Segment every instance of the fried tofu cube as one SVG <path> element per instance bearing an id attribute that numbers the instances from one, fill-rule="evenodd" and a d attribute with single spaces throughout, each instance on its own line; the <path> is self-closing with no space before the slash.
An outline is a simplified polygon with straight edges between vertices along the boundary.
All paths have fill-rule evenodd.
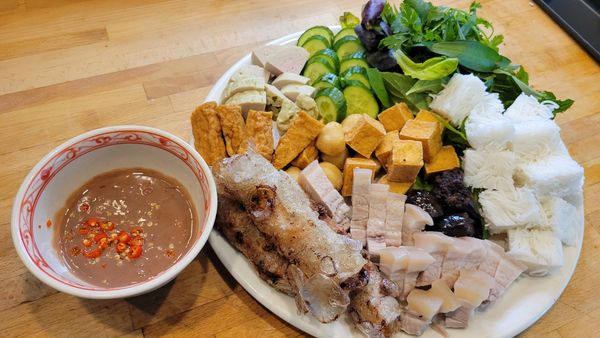
<path id="1" fill-rule="evenodd" d="M 420 110 L 415 117 L 416 122 L 417 121 L 436 122 L 440 130 L 440 135 L 443 131 L 443 126 L 438 120 L 432 112 L 427 110 Z"/>
<path id="2" fill-rule="evenodd" d="M 226 147 L 227 153 L 230 156 L 243 153 L 247 150 L 248 144 L 248 136 L 244 120 L 240 106 L 230 105 L 221 105 L 216 108 L 221 125 Z"/>
<path id="3" fill-rule="evenodd" d="M 414 183 L 414 182 L 407 183 L 401 182 L 395 182 L 389 181 L 388 176 L 389 175 L 384 175 L 379 179 L 378 183 L 383 184 L 387 184 L 389 187 L 389 191 L 395 193 L 402 194 L 406 194 L 406 193 L 411 187 Z"/>
<path id="4" fill-rule="evenodd" d="M 303 169 L 311 163 L 318 158 L 318 150 L 316 147 L 316 143 L 317 142 L 313 141 L 291 162 L 292 165 L 301 169 Z"/>
<path id="5" fill-rule="evenodd" d="M 225 145 L 221 132 L 221 126 L 216 109 L 217 105 L 216 102 L 208 102 L 198 106 L 191 115 L 191 123 L 194 140 L 194 144 L 195 148 L 209 165 L 211 165 L 227 156 Z"/>
<path id="6" fill-rule="evenodd" d="M 372 172 L 373 180 L 377 169 L 377 163 L 371 159 L 365 158 L 347 158 L 344 165 L 343 175 L 342 196 L 352 196 L 353 178 L 353 172 L 354 168 L 361 168 L 370 169 Z"/>
<path id="7" fill-rule="evenodd" d="M 378 116 L 378 120 L 382 123 L 385 128 L 386 132 L 388 132 L 401 129 L 407 121 L 414 118 L 413 114 L 405 103 L 401 102 L 389 108 L 382 112 Z"/>
<path id="8" fill-rule="evenodd" d="M 375 150 L 375 155 L 381 164 L 386 165 L 389 157 L 391 154 L 393 144 L 395 140 L 399 140 L 399 131 L 395 130 L 394 131 L 388 132 L 385 136 L 383 140 Z"/>
<path id="9" fill-rule="evenodd" d="M 423 148 L 421 142 L 412 140 L 400 140 L 395 142 L 392 149 L 392 153 L 388 160 L 388 171 L 387 175 L 389 181 L 397 182 L 410 183 L 414 182 L 420 170 L 423 166 Z"/>
<path id="10" fill-rule="evenodd" d="M 442 147 L 442 134 L 437 122 L 409 120 L 402 129 L 399 134 L 399 138 L 403 140 L 413 140 L 421 142 L 423 147 L 423 157 L 426 162 L 428 162 L 432 160 Z"/>
<path id="11" fill-rule="evenodd" d="M 310 116 L 305 111 L 300 111 L 291 123 L 289 129 L 281 138 L 275 151 L 272 163 L 277 169 L 281 169 L 291 162 L 295 158 L 312 142 L 316 139 L 324 125 L 323 123 Z"/>
<path id="12" fill-rule="evenodd" d="M 426 176 L 428 176 L 441 172 L 449 170 L 460 167 L 460 162 L 455 150 L 453 146 L 448 145 L 441 148 L 441 149 L 431 162 L 425 162 L 425 172 Z"/>
<path id="13" fill-rule="evenodd" d="M 354 117 L 348 122 L 343 124 L 342 126 L 344 130 L 344 136 L 346 144 L 358 153 L 366 158 L 370 158 L 373 152 L 385 136 L 385 129 L 382 124 L 364 113 L 358 116 L 360 117 Z"/>
<path id="14" fill-rule="evenodd" d="M 269 161 L 271 161 L 274 147 L 272 124 L 273 112 L 268 112 L 249 110 L 246 121 L 246 129 L 250 139 L 253 141 L 256 152 L 260 154 Z"/>

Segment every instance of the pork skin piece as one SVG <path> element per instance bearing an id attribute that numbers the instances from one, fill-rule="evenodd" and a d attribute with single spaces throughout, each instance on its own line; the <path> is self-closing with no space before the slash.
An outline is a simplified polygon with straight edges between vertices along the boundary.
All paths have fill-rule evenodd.
<path id="1" fill-rule="evenodd" d="M 215 224 L 217 229 L 221 232 L 234 247 L 248 258 L 256 268 L 262 278 L 278 290 L 289 295 L 294 296 L 286 277 L 286 273 L 289 263 L 285 258 L 278 254 L 274 245 L 270 243 L 256 227 L 242 205 L 224 196 L 219 196 L 218 210 Z"/>
<path id="2" fill-rule="evenodd" d="M 398 247 L 402 245 L 402 226 L 406 197 L 407 196 L 391 192 L 388 192 L 386 203 L 385 235 L 386 246 L 391 246 Z"/>
<path id="3" fill-rule="evenodd" d="M 274 166 L 250 148 L 247 152 L 224 160 L 215 167 L 214 174 L 218 185 L 232 198 L 242 203 L 256 226 L 276 247 L 279 254 L 295 264 L 309 280 L 314 274 L 325 273 L 339 284 L 345 280 L 358 274 L 367 262 L 362 256 L 360 243 L 346 236 L 335 233 L 326 223 L 319 219 L 318 214 L 311 206 L 309 198 L 293 178 L 284 172 L 276 170 Z M 324 266 L 331 267 L 333 271 L 323 271 Z"/>
<path id="4" fill-rule="evenodd" d="M 419 248 L 406 246 L 400 247 L 388 247 L 380 251 L 380 268 L 384 275 L 398 285 L 400 299 L 405 300 L 409 293 L 414 289 L 418 275 L 430 265 L 434 262 L 434 258 L 424 250 Z"/>
<path id="5" fill-rule="evenodd" d="M 386 204 L 389 186 L 386 184 L 371 184 L 369 187 L 369 192 L 368 196 L 369 200 L 369 217 L 367 223 L 367 247 L 371 260 L 375 262 L 379 262 L 379 251 L 386 247 L 385 236 Z"/>
<path id="6" fill-rule="evenodd" d="M 413 234 L 414 241 L 414 245 L 427 251 L 435 260 L 427 269 L 420 274 L 415 285 L 422 286 L 431 285 L 432 282 L 440 278 L 442 273 L 442 266 L 448 251 L 448 247 L 452 245 L 454 239 L 439 232 L 428 231 L 426 232 L 421 232 Z"/>
<path id="7" fill-rule="evenodd" d="M 368 195 L 372 177 L 372 172 L 370 169 L 358 168 L 353 168 L 352 207 L 352 215 L 350 225 L 350 232 L 352 238 L 361 242 L 362 246 L 366 246 L 367 232 L 367 226 L 369 215 L 369 204 Z"/>
<path id="8" fill-rule="evenodd" d="M 349 310 L 351 316 L 358 328 L 370 338 L 389 337 L 400 331 L 400 321 L 401 307 L 399 303 L 395 298 L 398 294 L 398 288 L 393 282 L 384 277 L 373 263 L 368 263 L 365 268 L 369 275 L 369 279 L 368 284 L 364 287 L 353 291 L 350 296 L 351 300 Z"/>
<path id="9" fill-rule="evenodd" d="M 444 281 L 449 287 L 452 287 L 459 275 L 459 271 L 463 268 L 466 262 L 466 258 L 470 255 L 473 246 L 464 245 L 464 241 L 460 241 L 456 238 L 451 238 L 452 242 L 447 248 L 447 251 L 443 261 L 440 279 Z"/>
<path id="10" fill-rule="evenodd" d="M 433 220 L 429 214 L 421 208 L 415 205 L 410 204 L 406 203 L 403 217 L 402 236 L 402 241 L 403 245 L 409 246 L 414 244 L 413 238 L 413 234 L 421 232 L 425 227 L 425 225 L 432 225 L 434 224 Z"/>
<path id="11" fill-rule="evenodd" d="M 345 230 L 349 229 L 350 223 L 350 207 L 345 203 L 344 199 L 341 195 L 334 187 L 317 161 L 314 161 L 303 169 L 299 175 L 298 182 L 303 189 L 313 201 L 315 201 L 325 208 L 332 220 Z"/>

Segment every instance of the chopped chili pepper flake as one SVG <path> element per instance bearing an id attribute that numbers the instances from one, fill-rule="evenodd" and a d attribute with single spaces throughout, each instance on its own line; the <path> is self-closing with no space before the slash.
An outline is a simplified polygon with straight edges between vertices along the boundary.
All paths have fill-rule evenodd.
<path id="1" fill-rule="evenodd" d="M 101 253 L 101 250 L 97 248 L 93 250 L 88 252 L 83 251 L 83 255 L 88 258 L 96 258 L 100 257 Z"/>
<path id="2" fill-rule="evenodd" d="M 76 246 L 71 249 L 71 254 L 72 256 L 76 256 L 80 254 L 81 253 L 81 249 L 77 246 Z"/>
<path id="3" fill-rule="evenodd" d="M 127 244 L 120 242 L 116 244 L 116 250 L 119 254 L 120 253 L 124 252 L 127 248 Z"/>
<path id="4" fill-rule="evenodd" d="M 118 238 L 119 242 L 124 243 L 128 242 L 130 238 L 129 234 L 126 232 L 122 230 L 123 231 L 120 231 L 117 238 Z"/>
<path id="5" fill-rule="evenodd" d="M 142 246 L 144 244 L 144 240 L 140 237 L 138 236 L 133 238 L 129 241 L 129 245 L 134 246 Z"/>
<path id="6" fill-rule="evenodd" d="M 92 227 L 97 227 L 99 226 L 99 222 L 97 218 L 92 218 L 94 217 L 90 218 L 86 221 L 86 224 Z"/>
<path id="7" fill-rule="evenodd" d="M 101 232 L 97 234 L 94 236 L 94 240 L 97 244 L 101 239 L 106 239 L 107 241 L 107 237 L 108 237 L 106 233 L 105 232 Z"/>
<path id="8" fill-rule="evenodd" d="M 165 251 L 165 255 L 170 256 L 168 257 L 173 257 L 175 255 L 175 251 L 172 249 L 166 249 Z"/>
<path id="9" fill-rule="evenodd" d="M 139 236 L 142 232 L 143 234 L 143 229 L 140 227 L 135 226 L 137 227 L 133 227 L 130 232 L 131 232 L 132 236 Z"/>
<path id="10" fill-rule="evenodd" d="M 86 239 L 83 240 L 83 245 L 86 247 L 90 247 L 92 245 L 92 241 L 91 240 L 86 238 Z"/>
<path id="11" fill-rule="evenodd" d="M 79 234 L 84 236 L 85 235 L 89 234 L 90 230 L 88 226 L 85 225 L 81 227 L 78 230 Z"/>
<path id="12" fill-rule="evenodd" d="M 138 246 L 131 246 L 129 251 L 127 255 L 128 258 L 133 259 L 140 257 L 142 253 L 142 247 Z"/>
<path id="13" fill-rule="evenodd" d="M 51 219 L 47 219 L 46 224 L 47 227 L 51 227 L 53 223 Z"/>
<path id="14" fill-rule="evenodd" d="M 100 239 L 98 244 L 98 248 L 101 248 L 102 250 L 107 248 L 109 244 L 108 238 L 105 237 Z"/>
<path id="15" fill-rule="evenodd" d="M 108 222 L 102 223 L 101 226 L 102 229 L 108 231 L 113 230 L 115 227 L 113 223 L 109 221 Z"/>

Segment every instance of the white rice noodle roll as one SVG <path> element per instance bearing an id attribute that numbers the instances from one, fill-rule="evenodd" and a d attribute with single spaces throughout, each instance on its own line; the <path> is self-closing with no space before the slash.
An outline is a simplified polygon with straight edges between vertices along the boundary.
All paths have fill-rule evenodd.
<path id="1" fill-rule="evenodd" d="M 578 195 L 582 193 L 584 178 L 584 170 L 579 164 L 567 155 L 552 155 L 537 161 L 523 164 L 518 164 L 515 174 L 515 181 L 520 185 L 532 188 L 538 196 L 552 195 L 562 198 L 571 195 Z"/>
<path id="2" fill-rule="evenodd" d="M 477 150 L 467 149 L 464 153 L 463 163 L 464 171 L 464 181 L 466 185 L 475 188 L 479 188 L 505 190 L 509 190 L 514 187 L 513 174 L 516 168 L 516 157 L 514 153 L 509 151 Z"/>
<path id="3" fill-rule="evenodd" d="M 515 123 L 515 131 L 510 143 L 512 150 L 519 156 L 520 162 L 528 162 L 535 161 L 553 154 L 558 155 L 568 153 L 560 137 L 560 127 L 553 121 L 547 120 L 541 121 L 531 121 Z"/>
<path id="4" fill-rule="evenodd" d="M 552 118 L 553 114 L 552 115 L 553 110 L 557 108 L 556 104 L 552 102 L 546 101 L 544 103 L 540 103 L 535 97 L 521 93 L 515 100 L 510 107 L 506 110 L 505 115 L 513 121 L 517 122 L 548 120 Z"/>
<path id="5" fill-rule="evenodd" d="M 508 231 L 508 236 L 509 250 L 507 254 L 527 266 L 527 273 L 532 276 L 543 276 L 548 274 L 552 269 L 560 267 L 564 264 L 563 248 L 560 240 L 552 230 L 536 229 L 526 229 L 520 228 Z"/>
<path id="6" fill-rule="evenodd" d="M 454 74 L 443 90 L 435 97 L 429 107 L 450 121 L 454 126 L 458 127 L 465 119 L 477 104 L 484 100 L 487 94 L 485 85 L 479 78 L 471 74 L 464 75 L 458 74 Z"/>
<path id="7" fill-rule="evenodd" d="M 540 204 L 532 190 L 525 188 L 512 188 L 505 190 L 488 190 L 482 191 L 479 195 L 479 202 L 482 207 L 482 212 L 491 233 L 501 233 L 518 227 L 537 228 L 544 227 L 549 228 L 548 222 Z"/>
<path id="8" fill-rule="evenodd" d="M 562 199 L 554 196 L 549 196 L 541 200 L 541 203 L 549 223 L 557 237 L 566 245 L 571 246 L 575 246 L 578 239 L 578 233 L 577 229 L 581 226 L 582 221 L 580 212 L 578 211 L 576 207 Z"/>

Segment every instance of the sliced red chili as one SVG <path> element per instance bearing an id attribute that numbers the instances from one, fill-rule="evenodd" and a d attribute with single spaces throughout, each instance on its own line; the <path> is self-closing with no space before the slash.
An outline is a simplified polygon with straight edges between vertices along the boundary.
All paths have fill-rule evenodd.
<path id="1" fill-rule="evenodd" d="M 102 239 L 106 238 L 106 240 L 108 236 L 107 235 L 105 232 L 101 232 L 97 234 L 94 237 L 94 241 L 97 243 Z"/>
<path id="2" fill-rule="evenodd" d="M 106 238 L 102 238 L 99 240 L 98 247 L 99 248 L 103 250 L 107 248 L 109 244 L 108 238 L 104 237 Z"/>
<path id="3" fill-rule="evenodd" d="M 141 237 L 137 236 L 136 236 L 129 241 L 129 245 L 134 246 L 143 246 L 144 242 L 144 241 Z"/>
<path id="4" fill-rule="evenodd" d="M 100 249 L 97 248 L 91 251 L 84 251 L 83 254 L 85 257 L 90 258 L 96 258 L 100 257 L 101 253 L 102 253 Z"/>
<path id="5" fill-rule="evenodd" d="M 116 244 L 116 249 L 118 253 L 120 253 L 124 252 L 127 248 L 127 244 L 120 242 Z"/>
<path id="6" fill-rule="evenodd" d="M 87 238 L 83 240 L 83 244 L 85 247 L 89 247 L 91 246 L 93 242 L 89 239 L 87 239 Z"/>
<path id="7" fill-rule="evenodd" d="M 90 218 L 86 221 L 86 224 L 92 227 L 95 227 L 99 226 L 99 222 L 97 218 L 92 218 L 94 217 Z"/>
<path id="8" fill-rule="evenodd" d="M 130 238 L 129 234 L 126 234 L 128 233 L 124 231 L 120 231 L 117 238 L 118 238 L 119 242 L 124 243 L 128 242 Z"/>
<path id="9" fill-rule="evenodd" d="M 133 227 L 130 232 L 131 232 L 132 236 L 139 236 L 142 232 L 143 234 L 143 229 L 141 227 L 135 226 L 137 227 Z"/>
<path id="10" fill-rule="evenodd" d="M 127 254 L 130 259 L 134 259 L 140 257 L 142 253 L 142 247 L 138 246 L 131 246 L 129 251 L 128 254 Z"/>
<path id="11" fill-rule="evenodd" d="M 101 228 L 104 230 L 109 231 L 114 229 L 115 227 L 113 223 L 109 221 L 101 224 Z"/>
<path id="12" fill-rule="evenodd" d="M 79 234 L 83 236 L 87 235 L 90 231 L 89 227 L 86 225 L 79 227 L 78 230 Z"/>

